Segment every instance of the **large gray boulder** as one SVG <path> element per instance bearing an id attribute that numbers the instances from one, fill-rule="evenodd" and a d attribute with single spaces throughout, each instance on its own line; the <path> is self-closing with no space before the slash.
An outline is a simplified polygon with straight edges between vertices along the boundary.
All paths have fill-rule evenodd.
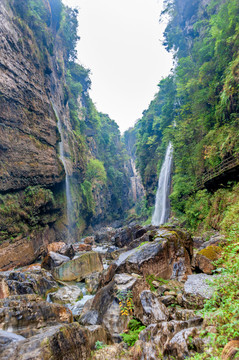
<path id="1" fill-rule="evenodd" d="M 84 279 L 89 275 L 94 272 L 99 272 L 103 271 L 103 265 L 101 257 L 99 253 L 91 251 L 83 254 L 72 260 L 65 262 L 59 266 L 53 269 L 52 273 L 56 280 L 67 281 L 80 281 Z"/>
<path id="2" fill-rule="evenodd" d="M 48 328 L 43 332 L 27 339 L 12 343 L 5 349 L 1 355 L 1 360 L 53 360 L 85 360 L 89 359 L 91 350 L 88 338 L 88 330 L 83 328 L 77 323 L 73 323 L 66 325 L 59 325 Z"/>
<path id="3" fill-rule="evenodd" d="M 142 275 L 145 277 L 150 274 L 154 274 L 157 277 L 161 277 L 165 279 L 169 279 L 186 280 L 187 275 L 192 274 L 191 268 L 192 254 L 193 256 L 192 240 L 189 234 L 180 230 L 159 229 L 154 241 L 141 245 L 120 255 L 110 266 L 109 269 L 104 278 L 104 283 L 111 281 L 115 273 L 134 273 Z"/>
<path id="4" fill-rule="evenodd" d="M 83 325 L 90 325 L 103 324 L 105 328 L 109 331 L 115 341 L 120 340 L 119 335 L 127 326 L 131 316 L 122 316 L 119 304 L 119 299 L 117 295 L 118 291 L 126 293 L 132 290 L 132 296 L 135 307 L 139 300 L 139 295 L 147 286 L 143 280 L 136 276 L 132 276 L 128 274 L 116 274 L 113 280 L 108 284 L 99 290 L 97 292 L 94 298 L 87 303 L 86 304 L 78 321 Z"/>

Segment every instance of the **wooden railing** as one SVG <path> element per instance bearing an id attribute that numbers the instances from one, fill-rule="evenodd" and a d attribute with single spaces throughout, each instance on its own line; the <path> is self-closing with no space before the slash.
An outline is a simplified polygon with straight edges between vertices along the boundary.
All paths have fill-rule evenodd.
<path id="1" fill-rule="evenodd" d="M 205 184 L 209 181 L 234 168 L 238 166 L 239 164 L 239 155 L 235 156 L 232 156 L 224 160 L 217 166 L 213 169 L 205 173 L 200 180 L 198 180 L 196 185 L 197 187 L 197 189 L 201 189 L 205 187 Z"/>

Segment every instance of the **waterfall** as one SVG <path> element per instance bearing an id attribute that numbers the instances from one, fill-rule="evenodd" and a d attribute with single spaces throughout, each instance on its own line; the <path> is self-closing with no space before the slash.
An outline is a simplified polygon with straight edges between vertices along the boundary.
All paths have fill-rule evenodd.
<path id="1" fill-rule="evenodd" d="M 65 173 L 65 182 L 66 200 L 66 204 L 67 222 L 68 226 L 67 237 L 67 242 L 70 242 L 71 238 L 71 230 L 72 224 L 71 219 L 72 205 L 72 201 L 70 189 L 69 173 L 67 168 L 67 164 L 65 155 L 63 139 L 63 133 L 62 124 L 56 108 L 52 105 L 57 120 L 57 124 L 58 128 L 61 138 L 61 142 L 59 143 L 59 147 L 60 159 L 62 162 L 64 167 Z"/>
<path id="2" fill-rule="evenodd" d="M 168 220 L 170 213 L 170 204 L 169 200 L 171 181 L 171 174 L 173 154 L 173 149 L 171 141 L 168 146 L 163 164 L 160 173 L 158 182 L 158 186 L 156 196 L 155 207 L 154 212 L 152 218 L 152 224 L 157 226 L 163 224 Z"/>

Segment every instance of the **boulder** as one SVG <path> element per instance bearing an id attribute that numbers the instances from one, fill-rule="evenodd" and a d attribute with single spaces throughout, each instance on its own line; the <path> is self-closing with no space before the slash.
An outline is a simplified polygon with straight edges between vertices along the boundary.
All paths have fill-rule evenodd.
<path id="1" fill-rule="evenodd" d="M 109 284 L 98 290 L 94 298 L 87 303 L 78 321 L 83 325 L 90 325 L 103 324 L 110 333 L 115 341 L 119 341 L 120 339 L 119 334 L 126 328 L 130 318 L 129 316 L 122 316 L 117 293 L 119 291 L 127 294 L 128 291 L 132 291 L 132 297 L 135 307 L 140 305 L 139 295 L 143 289 L 147 288 L 147 284 L 141 279 L 136 276 L 131 276 L 127 274 L 117 274 Z"/>
<path id="2" fill-rule="evenodd" d="M 73 305 L 76 301 L 80 300 L 83 296 L 83 294 L 81 290 L 78 286 L 74 285 L 68 285 L 70 286 L 65 286 L 58 289 L 57 292 L 52 293 L 50 294 L 50 298 L 53 302 L 61 304 L 71 304 Z"/>
<path id="3" fill-rule="evenodd" d="M 47 251 L 48 253 L 52 251 L 53 252 L 59 252 L 66 244 L 64 242 L 60 241 L 61 242 L 54 242 L 50 244 L 47 245 Z"/>
<path id="4" fill-rule="evenodd" d="M 41 270 L 11 271 L 4 272 L 0 272 L 0 300 L 8 297 L 11 295 L 36 294 L 40 295 L 45 296 L 47 292 L 58 288 L 58 284 L 55 281 L 50 273 L 42 269 Z"/>
<path id="5" fill-rule="evenodd" d="M 0 355 L 2 351 L 3 351 L 5 347 L 9 345 L 10 343 L 20 341 L 26 339 L 23 336 L 13 333 L 6 331 L 0 330 Z"/>
<path id="6" fill-rule="evenodd" d="M 89 244 L 79 244 L 78 247 L 78 251 L 91 251 L 92 250 L 92 246 Z"/>
<path id="7" fill-rule="evenodd" d="M 85 244 L 94 245 L 95 239 L 95 237 L 93 236 L 89 236 L 85 238 L 84 237 L 84 242 Z"/>
<path id="8" fill-rule="evenodd" d="M 223 245 L 226 243 L 226 239 L 225 236 L 220 234 L 221 233 L 217 233 L 213 235 L 212 235 L 208 241 L 206 241 L 201 245 L 200 250 L 201 250 L 207 247 L 214 245 L 214 246 Z"/>
<path id="9" fill-rule="evenodd" d="M 141 306 L 135 309 L 134 313 L 136 317 L 137 318 L 146 326 L 152 323 L 155 323 L 165 321 L 168 319 L 168 312 L 166 306 L 157 298 L 155 294 L 148 290 L 145 290 L 141 292 L 140 297 Z"/>
<path id="10" fill-rule="evenodd" d="M 57 252 L 60 254 L 70 258 L 71 260 L 75 256 L 75 252 L 74 248 L 72 244 L 64 244 L 64 246 Z"/>
<path id="11" fill-rule="evenodd" d="M 122 342 L 121 344 L 116 344 L 109 346 L 103 348 L 97 351 L 93 354 L 92 360 L 100 360 L 119 359 L 123 360 L 127 359 L 123 356 L 122 355 L 123 350 L 124 350 Z"/>
<path id="12" fill-rule="evenodd" d="M 94 238 L 95 236 L 95 242 L 98 243 L 109 243 L 113 240 L 112 239 L 116 232 L 116 229 L 109 227 L 105 227 L 107 228 L 101 228 L 97 233 L 96 231 Z"/>
<path id="13" fill-rule="evenodd" d="M 85 327 L 88 331 L 88 339 L 90 347 L 93 350 L 95 350 L 95 343 L 98 341 L 103 342 L 101 343 L 106 344 L 108 345 L 113 344 L 113 342 L 110 334 L 103 326 L 99 325 L 91 325 Z"/>
<path id="14" fill-rule="evenodd" d="M 70 260 L 70 258 L 66 256 L 62 255 L 61 254 L 50 251 L 45 257 L 43 260 L 41 265 L 42 267 L 43 268 L 47 270 L 51 270 L 55 267 L 60 266 L 61 264 Z"/>
<path id="15" fill-rule="evenodd" d="M 238 360 L 239 358 L 238 351 L 239 353 L 239 339 L 237 340 L 233 340 L 229 341 L 229 342 L 224 348 L 221 355 L 221 360 Z"/>
<path id="16" fill-rule="evenodd" d="M 53 269 L 53 275 L 55 279 L 63 281 L 80 281 L 84 279 L 89 275 L 94 272 L 99 272 L 103 271 L 103 266 L 101 256 L 96 252 L 91 251 L 83 254 L 76 258 L 72 260 L 65 262 L 59 266 Z"/>
<path id="17" fill-rule="evenodd" d="M 214 264 L 214 261 L 218 260 L 220 256 L 221 250 L 220 248 L 214 245 L 211 245 L 199 251 L 195 256 L 193 265 L 196 271 L 201 271 L 206 274 L 212 274 L 212 271 L 216 268 Z"/>
<path id="18" fill-rule="evenodd" d="M 205 300 L 211 298 L 214 292 L 214 288 L 213 286 L 208 284 L 208 282 L 212 282 L 217 276 L 202 274 L 196 274 L 192 275 L 189 275 L 187 280 L 184 285 L 183 295 L 182 300 L 182 305 L 189 309 L 202 308 L 203 308 Z"/>
<path id="19" fill-rule="evenodd" d="M 174 231 L 164 229 L 160 229 L 157 233 L 158 234 L 154 241 L 142 245 L 137 248 L 128 251 L 120 255 L 110 266 L 107 273 L 104 278 L 104 283 L 110 282 L 115 273 L 134 273 L 142 275 L 145 277 L 150 274 L 154 274 L 157 277 L 161 277 L 165 279 L 171 279 L 185 280 L 188 274 L 192 274 L 191 267 L 191 263 L 193 250 L 191 237 L 186 233 L 180 230 Z"/>
<path id="20" fill-rule="evenodd" d="M 101 277 L 101 273 L 99 272 L 94 272 L 85 278 L 85 282 L 87 290 L 90 294 L 95 294 L 99 286 L 100 279 Z"/>
<path id="21" fill-rule="evenodd" d="M 147 328 L 140 332 L 139 336 L 139 340 L 134 347 L 141 348 L 141 355 L 140 359 L 148 359 L 147 355 L 150 355 L 152 359 L 157 359 L 159 353 L 166 358 L 169 358 L 166 356 L 174 350 L 174 340 L 172 341 L 173 338 L 185 330 L 189 330 L 189 334 L 198 335 L 197 331 L 198 327 L 202 323 L 202 319 L 196 318 L 186 321 L 176 321 L 174 320 L 161 322 L 156 324 L 150 324 Z M 177 355 L 174 359 L 178 359 Z M 179 340 L 181 337 L 179 335 Z"/>
<path id="22" fill-rule="evenodd" d="M 12 296 L 6 299 L 0 301 L 0 330 L 10 330 L 17 334 L 27 337 L 31 336 L 40 331 L 43 331 L 44 327 L 58 324 L 59 323 L 69 323 L 73 321 L 72 312 L 65 307 L 58 304 L 54 304 L 43 301 L 41 298 L 34 295 L 23 295 L 21 296 Z"/>
<path id="23" fill-rule="evenodd" d="M 89 359 L 91 350 L 88 338 L 88 330 L 83 328 L 77 323 L 73 323 L 68 325 L 59 325 L 48 328 L 43 332 L 24 340 L 12 343 L 5 349 L 1 355 L 1 360 L 43 360 L 85 360 Z"/>
<path id="24" fill-rule="evenodd" d="M 177 333 L 168 343 L 164 352 L 164 355 L 173 357 L 179 360 L 183 360 L 187 357 L 192 356 L 193 354 L 202 352 L 203 348 L 203 343 L 202 339 L 199 338 L 200 333 L 198 329 L 195 327 L 191 327 L 193 328 L 184 329 Z"/>

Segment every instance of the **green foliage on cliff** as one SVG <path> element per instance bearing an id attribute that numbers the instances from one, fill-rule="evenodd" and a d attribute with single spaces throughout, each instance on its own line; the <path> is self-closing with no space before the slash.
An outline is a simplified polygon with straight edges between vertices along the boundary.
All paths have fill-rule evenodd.
<path id="1" fill-rule="evenodd" d="M 29 186 L 24 191 L 13 194 L 0 195 L 0 242 L 4 240 L 9 240 L 13 241 L 23 237 L 30 233 L 31 231 L 45 226 L 49 222 L 55 221 L 59 212 L 59 208 L 56 203 L 55 199 L 51 190 L 43 188 L 39 186 Z"/>
<path id="2" fill-rule="evenodd" d="M 238 114 L 239 106 L 239 78 L 238 74 L 239 68 L 239 4 L 237 0 L 216 1 L 212 0 L 202 4 L 199 0 L 189 1 L 174 0 L 165 2 L 165 12 L 170 19 L 165 31 L 165 46 L 174 52 L 176 64 L 174 72 L 159 84 L 159 91 L 137 125 L 139 129 L 138 134 L 137 155 L 138 167 L 147 191 L 148 205 L 152 205 L 152 201 L 157 183 L 158 174 L 164 155 L 167 143 L 172 140 L 174 149 L 174 164 L 173 191 L 171 197 L 172 207 L 176 215 L 187 221 L 187 224 L 194 228 L 206 217 L 211 205 L 210 201 L 211 195 L 204 191 L 191 195 L 196 187 L 197 180 L 201 180 L 205 172 L 212 169 L 230 156 L 238 154 L 239 146 L 238 134 L 239 126 L 239 118 Z"/>

